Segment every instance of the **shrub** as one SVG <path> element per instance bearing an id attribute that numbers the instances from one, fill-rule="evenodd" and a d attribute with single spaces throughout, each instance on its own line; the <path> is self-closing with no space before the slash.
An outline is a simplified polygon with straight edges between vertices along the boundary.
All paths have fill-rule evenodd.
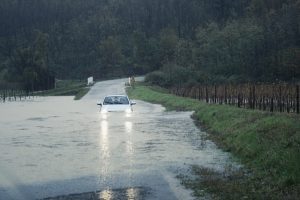
<path id="1" fill-rule="evenodd" d="M 159 71 L 153 71 L 155 72 L 148 73 L 145 78 L 145 82 L 152 84 L 158 85 L 163 87 L 166 86 L 166 81 L 167 79 L 165 74 L 163 73 L 165 72 Z"/>

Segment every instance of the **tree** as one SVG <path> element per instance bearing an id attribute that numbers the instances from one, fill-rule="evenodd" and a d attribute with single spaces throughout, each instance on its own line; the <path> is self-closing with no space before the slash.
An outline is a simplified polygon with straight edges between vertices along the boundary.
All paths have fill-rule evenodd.
<path id="1" fill-rule="evenodd" d="M 178 42 L 176 47 L 175 58 L 177 65 L 192 69 L 194 68 L 193 65 L 193 45 L 191 41 L 183 40 L 185 39 L 180 39 Z"/>
<path id="2" fill-rule="evenodd" d="M 99 47 L 100 60 L 104 75 L 108 73 L 117 73 L 115 74 L 121 73 L 121 65 L 123 64 L 124 60 L 124 55 L 122 54 L 122 50 L 119 42 L 117 38 L 115 37 L 109 36 L 108 38 L 102 41 Z"/>
<path id="3" fill-rule="evenodd" d="M 56 0 L 1 0 L 0 5 L 0 62 L 2 78 L 14 71 L 18 80 L 22 80 L 24 66 L 31 66 L 38 75 L 37 82 L 48 79 L 53 71 L 60 78 L 83 78 L 92 74 L 96 77 L 124 76 L 133 73 L 141 74 L 161 69 L 167 62 L 190 70 L 197 74 L 205 74 L 211 77 L 242 77 L 255 80 L 269 80 L 280 79 L 285 80 L 300 79 L 296 73 L 283 73 L 285 68 L 290 68 L 287 63 L 298 66 L 298 61 L 291 50 L 299 48 L 300 44 L 300 5 L 299 0 L 155 0 L 70 0 L 66 1 Z M 27 47 L 32 51 L 30 57 L 26 51 Z M 17 65 L 13 64 L 20 61 L 22 56 L 23 61 Z M 45 82 L 34 85 L 47 85 Z M 29 58 L 34 59 L 32 63 Z"/>
<path id="4" fill-rule="evenodd" d="M 32 46 L 22 48 L 18 48 L 12 57 L 9 70 L 9 80 L 22 83 L 24 87 L 27 91 L 42 90 L 49 89 L 54 87 L 54 77 L 52 73 L 48 68 L 48 51 L 47 44 L 48 39 L 47 35 L 37 30 L 36 34 L 36 38 Z"/>
<path id="5" fill-rule="evenodd" d="M 164 64 L 165 63 L 171 62 L 175 60 L 175 52 L 178 41 L 178 38 L 176 32 L 175 33 L 174 29 L 168 28 L 163 30 L 162 30 L 160 34 L 160 50 L 161 60 Z"/>

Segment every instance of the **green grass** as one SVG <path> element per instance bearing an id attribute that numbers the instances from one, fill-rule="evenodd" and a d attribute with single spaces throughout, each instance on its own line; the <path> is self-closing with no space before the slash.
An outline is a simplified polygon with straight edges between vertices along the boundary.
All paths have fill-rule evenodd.
<path id="1" fill-rule="evenodd" d="M 224 105 L 212 105 L 192 99 L 180 97 L 169 94 L 164 90 L 139 84 L 134 89 L 128 89 L 128 94 L 130 97 L 164 105 L 169 110 L 186 110 L 195 111 L 193 118 L 199 121 L 201 125 L 205 127 L 210 136 L 209 137 L 225 150 L 229 151 L 245 165 L 253 174 L 252 181 L 254 185 L 260 185 L 260 182 L 268 182 L 267 185 L 256 186 L 263 192 L 275 194 L 283 194 L 290 191 L 295 191 L 296 188 L 300 189 L 300 116 L 295 114 L 290 114 L 272 113 L 245 109 Z M 299 192 L 296 192 L 296 196 L 299 197 Z"/>
<path id="2" fill-rule="evenodd" d="M 79 100 L 86 94 L 87 94 L 90 88 L 86 86 L 86 82 L 73 80 L 65 80 L 57 82 L 56 88 L 51 90 L 44 91 L 36 93 L 35 95 L 44 96 L 74 96 L 74 100 Z"/>

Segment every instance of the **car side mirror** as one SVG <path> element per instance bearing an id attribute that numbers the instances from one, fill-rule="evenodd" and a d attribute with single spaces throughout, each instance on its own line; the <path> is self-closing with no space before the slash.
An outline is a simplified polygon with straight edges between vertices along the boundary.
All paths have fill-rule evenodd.
<path id="1" fill-rule="evenodd" d="M 102 106 L 102 103 L 97 103 L 97 105 Z"/>
<path id="2" fill-rule="evenodd" d="M 132 101 L 131 100 L 131 105 L 136 105 L 136 102 Z"/>

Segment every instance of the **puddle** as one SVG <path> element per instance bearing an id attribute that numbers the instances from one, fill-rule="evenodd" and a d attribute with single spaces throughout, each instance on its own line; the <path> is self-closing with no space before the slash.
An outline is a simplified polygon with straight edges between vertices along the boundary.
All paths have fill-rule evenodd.
<path id="1" fill-rule="evenodd" d="M 79 101 L 73 101 L 73 97 L 49 97 L 37 98 L 29 102 L 25 101 L 10 103 L 0 103 L 0 111 L 6 115 L 0 118 L 0 185 L 0 199 L 27 199 L 18 192 L 26 193 L 30 192 L 35 199 L 39 199 L 71 194 L 101 194 L 93 191 L 105 191 L 108 187 L 112 190 L 120 188 L 150 188 L 150 194 L 136 199 L 193 199 L 191 192 L 183 188 L 176 176 L 187 171 L 191 165 L 198 165 L 217 170 L 221 170 L 227 165 L 232 163 L 229 155 L 219 149 L 211 142 L 204 139 L 206 134 L 198 129 L 191 118 L 191 112 L 165 112 L 164 108 L 159 105 L 155 105 L 140 101 L 134 107 L 134 111 L 130 116 L 123 113 L 115 113 L 102 116 L 96 104 L 107 94 L 122 94 L 125 80 L 116 80 L 103 82 L 96 84 L 85 98 Z M 123 189 L 120 194 L 127 191 Z"/>

